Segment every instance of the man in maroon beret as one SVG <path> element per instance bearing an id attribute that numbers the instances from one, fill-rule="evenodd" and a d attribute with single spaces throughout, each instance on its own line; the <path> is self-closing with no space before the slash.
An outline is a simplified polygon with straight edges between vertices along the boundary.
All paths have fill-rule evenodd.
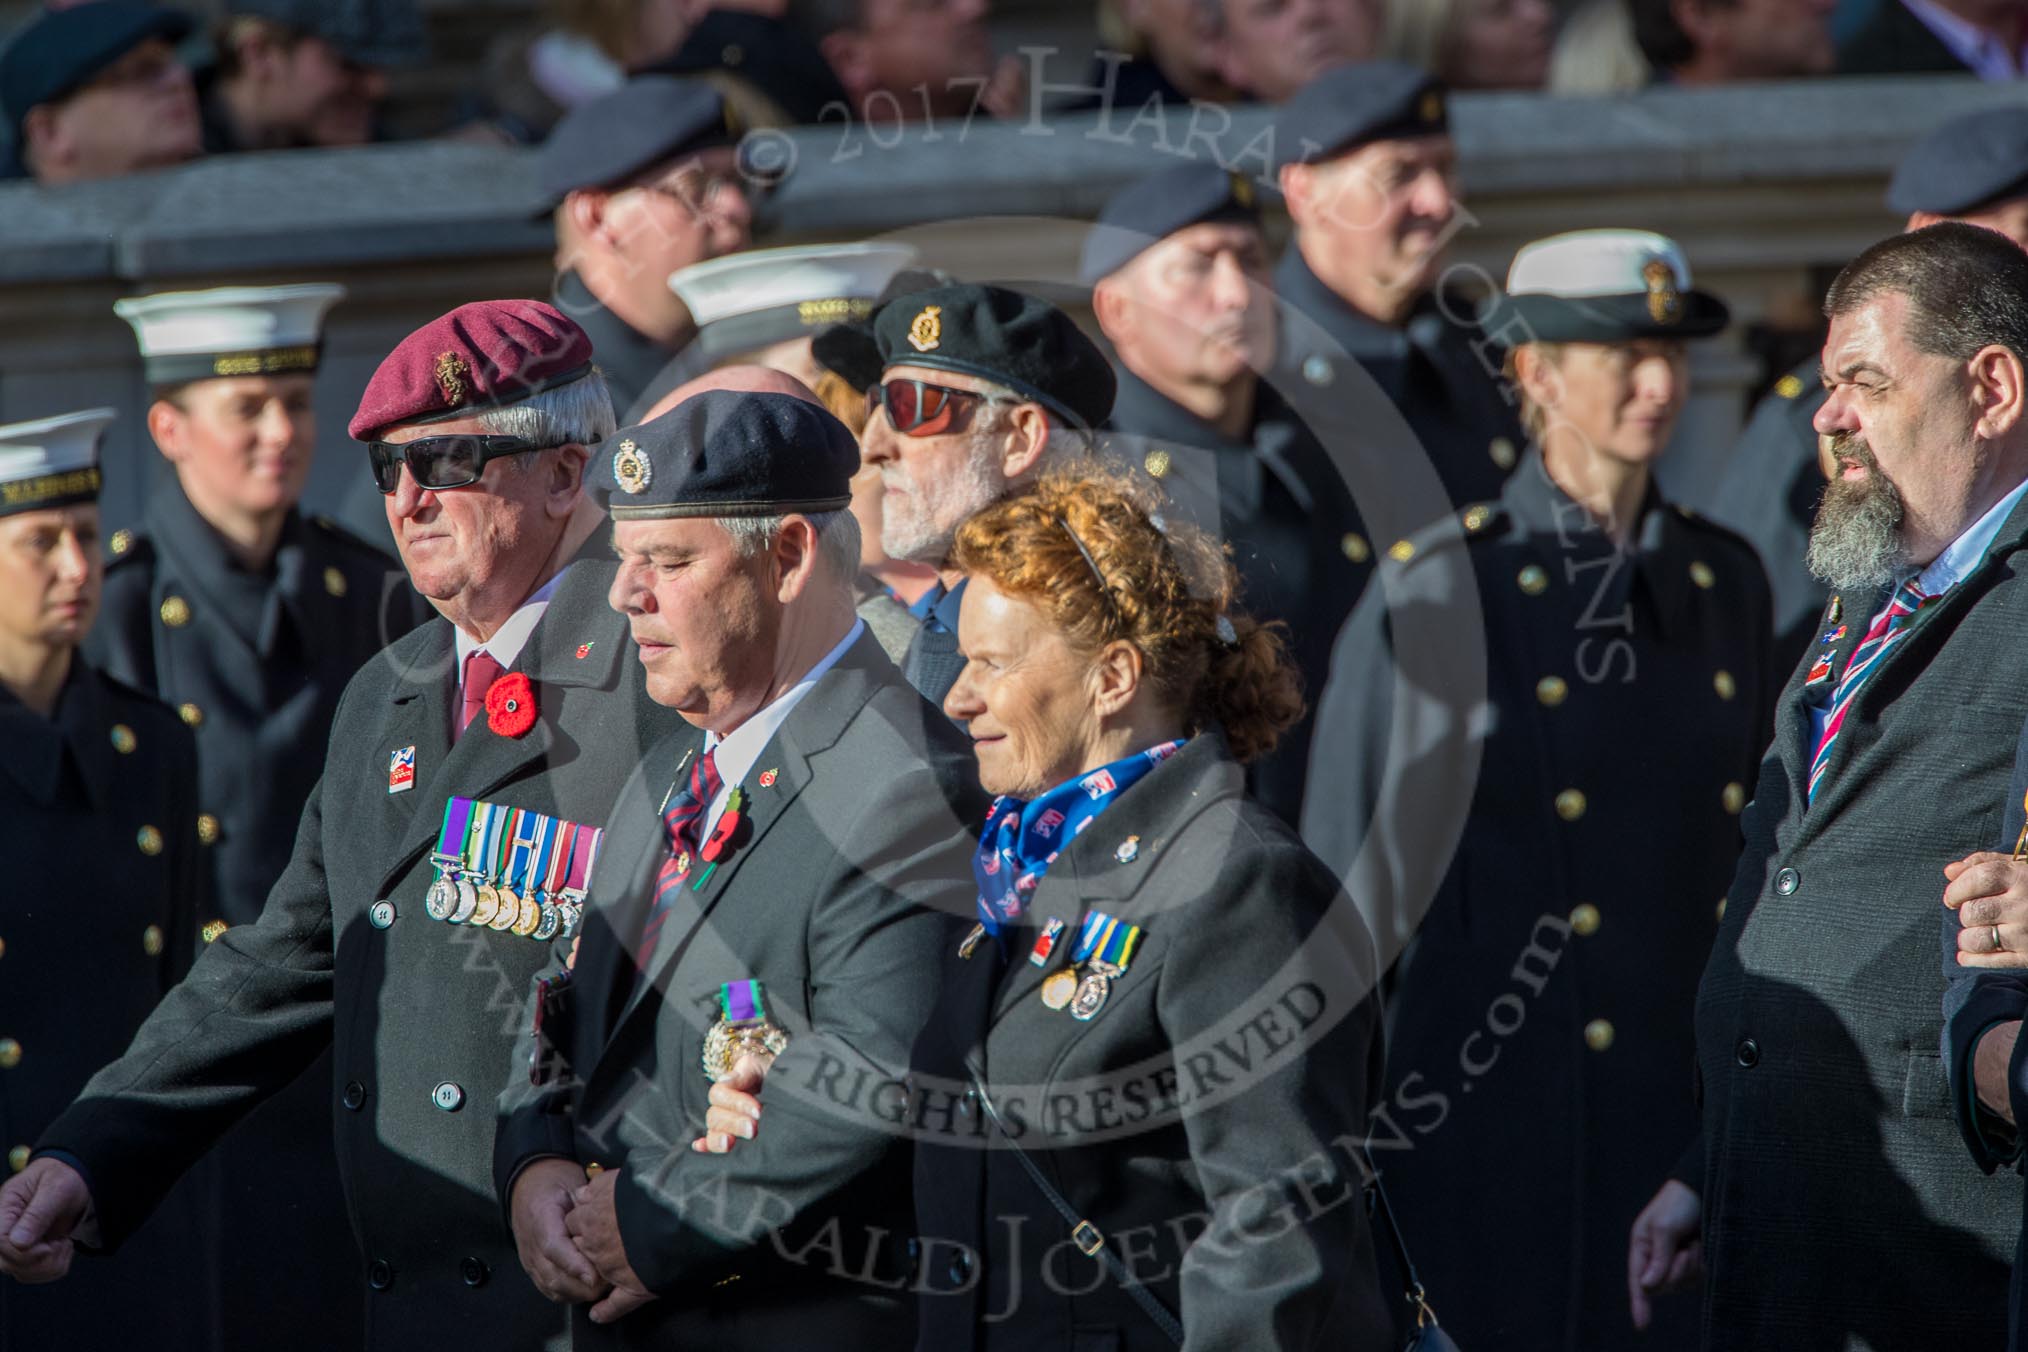
<path id="1" fill-rule="evenodd" d="M 354 419 L 408 575 L 442 616 L 388 647 L 353 678 L 340 701 L 319 786 L 304 811 L 292 859 L 256 923 L 226 930 L 143 1027 L 125 1056 L 101 1072 L 38 1142 L 33 1161 L 0 1191 L 0 1269 L 28 1282 L 62 1277 L 76 1248 L 116 1246 L 228 1126 L 333 1046 L 337 1154 L 362 1252 L 370 1348 L 473 1346 L 496 1352 L 565 1346 L 564 1315 L 528 1282 L 493 1197 L 494 1106 L 515 1055 L 518 1010 L 553 941 L 571 934 L 604 818 L 640 752 L 678 724 L 645 697 L 626 620 L 606 605 L 614 564 L 582 556 L 603 545 L 602 514 L 582 493 L 587 447 L 614 431 L 614 412 L 584 332 L 548 304 L 508 300 L 465 306 L 409 335 L 375 372 Z M 580 1300 L 606 1294 L 595 1270 L 559 1235 L 558 1267 Z M 269 1181 L 276 1206 L 288 1206 L 289 1179 Z"/>

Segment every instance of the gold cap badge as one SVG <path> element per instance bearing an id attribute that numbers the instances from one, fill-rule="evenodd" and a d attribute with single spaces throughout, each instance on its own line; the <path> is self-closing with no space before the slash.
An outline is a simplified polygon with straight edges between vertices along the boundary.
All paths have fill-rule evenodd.
<path id="1" fill-rule="evenodd" d="M 931 305 L 924 308 L 911 323 L 907 336 L 909 342 L 918 352 L 926 352 L 936 349 L 940 343 L 941 335 L 940 306 Z"/>
<path id="2" fill-rule="evenodd" d="M 1420 103 L 1419 113 L 1422 121 L 1426 123 L 1435 123 L 1441 120 L 1444 114 L 1444 96 L 1434 88 L 1425 92 Z"/>
<path id="3" fill-rule="evenodd" d="M 1680 320 L 1682 313 L 1681 296 L 1676 287 L 1674 270 L 1664 258 L 1653 258 L 1642 267 L 1642 274 L 1647 290 L 1647 309 L 1656 323 L 1672 324 Z"/>
<path id="4" fill-rule="evenodd" d="M 470 367 L 464 358 L 456 352 L 446 352 L 439 355 L 434 366 L 434 378 L 447 407 L 457 407 L 463 403 L 468 386 Z"/>
<path id="5" fill-rule="evenodd" d="M 1250 210 L 1254 206 L 1255 198 L 1253 185 L 1244 175 L 1232 171 L 1229 175 L 1232 199 L 1239 207 Z"/>
<path id="6" fill-rule="evenodd" d="M 651 482 L 652 474 L 651 462 L 646 456 L 640 453 L 633 439 L 624 439 L 619 444 L 612 462 L 615 479 L 622 490 L 631 495 L 637 495 L 645 491 Z"/>

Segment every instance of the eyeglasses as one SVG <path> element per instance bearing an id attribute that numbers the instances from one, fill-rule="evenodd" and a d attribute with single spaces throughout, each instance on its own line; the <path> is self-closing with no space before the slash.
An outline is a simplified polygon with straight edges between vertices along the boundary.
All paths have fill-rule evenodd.
<path id="1" fill-rule="evenodd" d="M 1004 398 L 946 387 L 915 379 L 893 379 L 870 388 L 867 393 L 869 413 L 884 408 L 891 426 L 898 432 L 913 437 L 927 437 L 964 431 L 980 406 L 1016 402 Z"/>
<path id="2" fill-rule="evenodd" d="M 488 461 L 550 448 L 518 437 L 496 435 L 456 434 L 421 438 L 403 443 L 376 441 L 367 443 L 369 461 L 376 487 L 385 496 L 397 492 L 401 468 L 405 463 L 419 489 L 440 490 L 463 487 L 478 482 Z"/>

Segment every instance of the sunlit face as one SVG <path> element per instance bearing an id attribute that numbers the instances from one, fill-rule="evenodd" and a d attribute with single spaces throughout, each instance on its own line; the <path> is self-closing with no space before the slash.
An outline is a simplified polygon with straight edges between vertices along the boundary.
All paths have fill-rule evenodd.
<path id="1" fill-rule="evenodd" d="M 748 560 L 739 558 L 733 538 L 711 518 L 614 522 L 613 545 L 620 564 L 608 598 L 612 608 L 627 618 L 652 699 L 701 727 L 723 727 L 756 690 L 766 690 L 784 613 L 771 583 L 774 557 L 765 551 Z"/>
<path id="2" fill-rule="evenodd" d="M 678 312 L 683 304 L 668 290 L 667 279 L 674 271 L 750 247 L 753 209 L 739 172 L 735 148 L 714 147 L 663 166 L 635 184 L 612 191 L 605 198 L 601 237 L 625 276 L 620 280 L 642 300 Z"/>
<path id="3" fill-rule="evenodd" d="M 441 490 L 420 489 L 404 464 L 396 491 L 383 499 L 390 528 L 403 562 L 417 591 L 434 602 L 453 602 L 468 595 L 526 595 L 534 589 L 548 549 L 532 547 L 554 528 L 547 508 L 553 491 L 552 459 L 558 451 L 541 451 L 493 460 L 484 465 L 480 481 L 465 487 Z M 397 425 L 381 433 L 380 439 L 400 444 L 423 437 L 486 431 L 477 418 Z"/>
<path id="4" fill-rule="evenodd" d="M 48 107 L 48 117 L 29 133 L 38 175 L 80 179 L 106 177 L 185 161 L 200 152 L 201 137 L 196 98 L 190 74 L 167 41 L 148 38 L 60 104 Z"/>
<path id="5" fill-rule="evenodd" d="M 89 503 L 67 507 L 15 513 L 0 518 L 0 637 L 19 644 L 74 647 L 84 641 L 98 612 L 103 577 L 97 504 Z"/>
<path id="6" fill-rule="evenodd" d="M 1293 165 L 1283 171 L 1290 212 L 1303 238 L 1303 254 L 1322 279 L 1363 308 L 1383 304 L 1367 297 L 1413 298 L 1430 289 L 1438 276 L 1459 200 L 1454 143 L 1448 134 L 1376 141 L 1313 165 Z"/>
<path id="7" fill-rule="evenodd" d="M 1229 83 L 1265 102 L 1282 102 L 1332 65 L 1369 59 L 1376 53 L 1380 24 L 1380 0 L 1223 0 L 1225 28 L 1218 50 L 1221 73 Z"/>
<path id="8" fill-rule="evenodd" d="M 1122 300 L 1116 313 L 1101 313 L 1105 331 L 1126 363 L 1159 387 L 1186 384 L 1225 385 L 1250 369 L 1261 370 L 1273 359 L 1275 313 L 1266 246 L 1258 228 L 1242 222 L 1215 222 L 1190 226 L 1156 243 L 1103 284 Z"/>
<path id="9" fill-rule="evenodd" d="M 897 433 L 883 409 L 874 411 L 861 433 L 863 464 L 877 466 L 883 482 L 882 541 L 888 557 L 942 565 L 960 524 L 1007 492 L 999 453 L 1009 438 L 998 405 L 979 407 L 963 430 L 919 437 Z M 987 381 L 925 367 L 889 366 L 880 379 L 919 379 L 947 388 L 975 392 L 984 390 Z"/>
<path id="10" fill-rule="evenodd" d="M 299 501 L 314 459 L 315 435 L 311 375 L 213 378 L 186 385 L 173 399 L 158 401 L 151 410 L 150 427 L 164 456 L 173 463 L 188 492 L 199 502 L 255 514 L 284 510 Z"/>
<path id="11" fill-rule="evenodd" d="M 1031 798 L 1084 772 L 1100 741 L 1100 721 L 1093 704 L 1098 684 L 1092 663 L 1074 653 L 1061 634 L 1034 605 L 1000 591 L 989 578 L 974 576 L 966 587 L 958 628 L 959 648 L 967 663 L 944 701 L 944 713 L 965 726 L 974 743 L 982 786 L 989 794 Z"/>
<path id="12" fill-rule="evenodd" d="M 1688 355 L 1684 342 L 1674 339 L 1646 339 L 1623 343 L 1569 343 L 1559 345 L 1555 358 L 1544 358 L 1538 348 L 1538 369 L 1523 383 L 1530 401 L 1543 415 L 1549 436 L 1572 439 L 1604 457 L 1632 465 L 1650 465 L 1665 451 L 1688 394 Z"/>
<path id="13" fill-rule="evenodd" d="M 986 21 L 987 0 L 863 0 L 864 23 L 854 47 L 855 90 L 864 105 L 860 116 L 869 121 L 919 120 L 925 115 L 969 110 L 979 88 L 977 81 L 991 74 L 994 62 Z"/>
<path id="14" fill-rule="evenodd" d="M 1548 0 L 1460 0 L 1460 13 L 1443 60 L 1446 83 L 1456 89 L 1539 88 L 1546 82 L 1553 41 L 1555 12 Z"/>

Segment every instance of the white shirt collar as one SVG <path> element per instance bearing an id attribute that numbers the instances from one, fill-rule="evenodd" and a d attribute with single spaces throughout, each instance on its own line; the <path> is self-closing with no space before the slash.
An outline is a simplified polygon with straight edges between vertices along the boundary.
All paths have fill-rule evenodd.
<path id="1" fill-rule="evenodd" d="M 1978 566 L 2010 513 L 2028 490 L 2028 480 L 2023 481 L 1985 513 L 1936 557 L 1918 576 L 1919 584 L 1928 595 L 1937 595 L 1964 579 Z"/>
<path id="2" fill-rule="evenodd" d="M 706 732 L 705 750 L 714 756 L 714 765 L 723 785 L 709 807 L 705 832 L 714 824 L 732 790 L 739 786 L 798 704 L 865 631 L 864 621 L 856 619 L 847 634 L 796 683 L 722 739 Z"/>
<path id="3" fill-rule="evenodd" d="M 454 625 L 457 677 L 462 692 L 466 660 L 472 651 L 485 650 L 503 669 L 511 670 L 532 632 L 546 610 L 555 591 L 569 569 L 567 565 L 534 593 L 483 643 Z"/>
<path id="4" fill-rule="evenodd" d="M 1982 79 L 1990 80 L 2014 79 L 2023 73 L 2020 51 L 2011 50 L 1998 38 L 1930 0 L 1902 0 L 1903 5 L 1948 48 L 1954 56 Z"/>

